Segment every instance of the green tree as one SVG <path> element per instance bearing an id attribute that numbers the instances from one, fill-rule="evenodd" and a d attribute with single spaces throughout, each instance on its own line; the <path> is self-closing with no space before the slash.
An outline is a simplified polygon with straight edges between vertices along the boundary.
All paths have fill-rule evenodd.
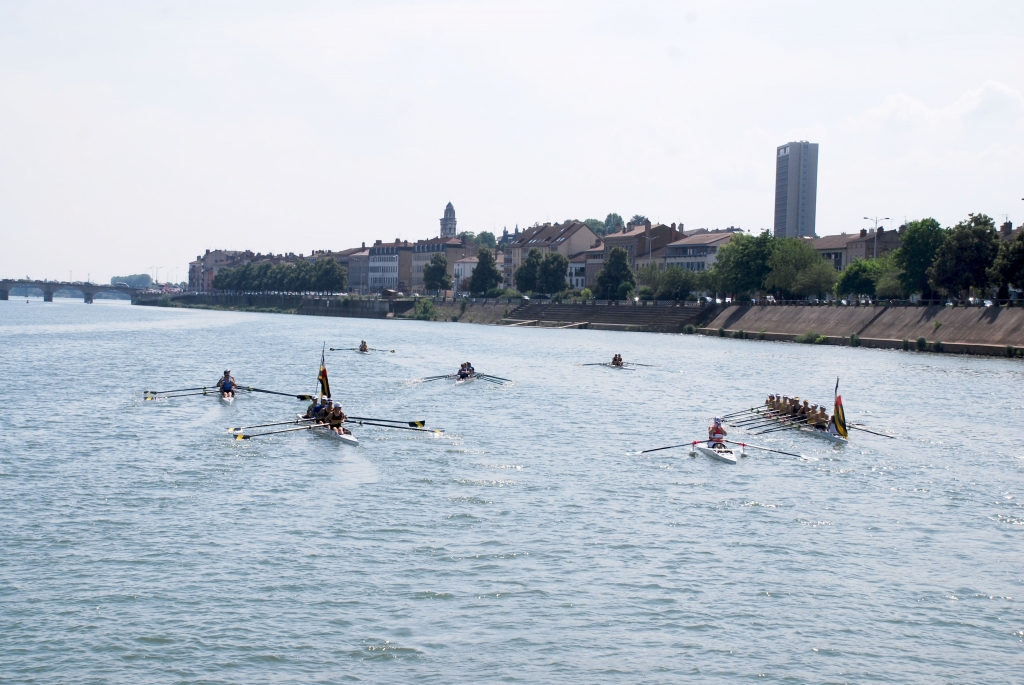
<path id="1" fill-rule="evenodd" d="M 566 280 L 569 264 L 568 258 L 557 252 L 548 252 L 544 257 L 539 267 L 538 280 L 538 289 L 542 292 L 550 294 L 556 294 L 566 289 L 567 284 Z"/>
<path id="2" fill-rule="evenodd" d="M 941 292 L 965 299 L 969 294 L 970 288 L 984 288 L 990 284 L 989 269 L 993 266 L 999 251 L 999 239 L 993 220 L 984 214 L 970 214 L 968 219 L 960 222 L 951 229 L 946 239 L 938 250 L 933 264 L 927 271 L 930 285 Z"/>
<path id="3" fill-rule="evenodd" d="M 594 233 L 600 236 L 606 235 L 607 230 L 604 222 L 598 219 L 588 218 L 584 222 Z"/>
<path id="4" fill-rule="evenodd" d="M 775 240 L 773 249 L 768 261 L 770 271 L 765 281 L 765 286 L 774 291 L 783 293 L 787 297 L 806 294 L 806 284 L 800 280 L 801 273 L 810 268 L 824 261 L 818 252 L 808 245 L 806 241 L 798 238 L 781 238 Z"/>
<path id="5" fill-rule="evenodd" d="M 641 225 L 645 223 L 648 220 L 646 216 L 639 214 L 634 214 L 630 221 L 634 226 Z"/>
<path id="6" fill-rule="evenodd" d="M 763 231 L 760 235 L 756 236 L 739 233 L 734 234 L 726 245 L 719 248 L 710 278 L 714 283 L 712 290 L 740 295 L 757 293 L 765 288 L 765 282 L 772 269 L 769 263 L 777 240 L 767 231 Z"/>
<path id="7" fill-rule="evenodd" d="M 475 244 L 476 240 L 476 233 L 469 231 L 462 231 L 457 234 L 456 237 L 462 240 L 466 244 Z"/>
<path id="8" fill-rule="evenodd" d="M 927 272 L 934 262 L 936 254 L 949 233 L 941 227 L 938 221 L 932 218 L 927 218 L 921 220 L 909 222 L 900 238 L 900 248 L 894 252 L 895 263 L 902 272 L 900 279 L 903 291 L 907 294 L 920 293 L 924 299 L 934 299 Z"/>
<path id="9" fill-rule="evenodd" d="M 635 279 L 638 284 L 642 286 L 648 286 L 656 292 L 660 287 L 662 276 L 662 272 L 655 263 L 651 262 L 644 266 L 638 268 L 634 270 Z"/>
<path id="10" fill-rule="evenodd" d="M 153 282 L 152 278 L 147 274 L 135 274 L 123 277 L 117 276 L 111 278 L 110 284 L 115 285 L 118 283 L 125 283 L 129 286 L 135 288 L 148 288 Z"/>
<path id="11" fill-rule="evenodd" d="M 481 248 L 478 254 L 478 262 L 472 273 L 470 280 L 469 287 L 470 292 L 476 294 L 485 293 L 490 290 L 497 287 L 502 281 L 502 275 L 497 266 L 493 253 L 488 248 Z"/>
<path id="12" fill-rule="evenodd" d="M 493 250 L 496 248 L 497 244 L 496 238 L 493 232 L 487 231 L 483 231 L 477 235 L 475 241 L 478 246 L 482 248 L 486 248 Z"/>
<path id="13" fill-rule="evenodd" d="M 610 251 L 608 259 L 604 261 L 603 265 L 597 276 L 597 293 L 607 299 L 613 299 L 619 295 L 622 285 L 626 284 L 630 290 L 635 286 L 636 281 L 628 262 L 628 253 L 622 247 L 615 247 Z"/>
<path id="14" fill-rule="evenodd" d="M 423 274 L 424 288 L 429 291 L 449 290 L 452 286 L 452 279 L 447 270 L 447 259 L 443 252 L 433 253 L 429 262 L 423 267 Z"/>
<path id="15" fill-rule="evenodd" d="M 659 286 L 656 292 L 656 300 L 684 300 L 697 289 L 698 276 L 696 272 L 686 270 L 674 265 L 668 267 L 660 273 Z"/>
<path id="16" fill-rule="evenodd" d="M 515 285 L 518 291 L 522 293 L 526 293 L 538 290 L 538 282 L 541 263 L 542 259 L 540 251 L 536 248 L 531 248 L 527 256 L 516 270 L 514 274 Z"/>
<path id="17" fill-rule="evenodd" d="M 620 215 L 616 213 L 609 213 L 604 221 L 605 234 L 614 233 L 620 231 L 625 227 L 625 223 Z"/>
<path id="18" fill-rule="evenodd" d="M 898 264 L 893 251 L 873 261 L 872 278 L 875 284 L 875 291 L 877 296 L 883 298 L 896 298 L 903 297 L 906 293 L 903 284 L 903 270 Z"/>
<path id="19" fill-rule="evenodd" d="M 319 292 L 341 292 L 347 289 L 347 269 L 343 267 L 332 257 L 322 257 L 315 262 L 313 272 L 313 289 Z"/>
<path id="20" fill-rule="evenodd" d="M 815 250 L 818 259 L 799 272 L 796 277 L 794 291 L 798 294 L 806 296 L 816 296 L 820 298 L 831 292 L 836 284 L 838 275 L 832 263 L 821 258 Z"/>
<path id="21" fill-rule="evenodd" d="M 863 259 L 856 259 L 841 272 L 835 290 L 840 295 L 862 295 L 875 296 L 875 281 L 872 273 L 871 260 Z"/>
<path id="22" fill-rule="evenodd" d="M 1001 286 L 1008 286 L 1020 290 L 1024 290 L 1024 231 L 1019 231 L 1013 240 L 1002 242 L 997 256 L 989 275 L 994 282 Z"/>

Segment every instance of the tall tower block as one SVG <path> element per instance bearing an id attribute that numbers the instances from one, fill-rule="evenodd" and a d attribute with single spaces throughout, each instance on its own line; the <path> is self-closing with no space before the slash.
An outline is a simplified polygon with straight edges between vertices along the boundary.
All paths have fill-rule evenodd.
<path id="1" fill-rule="evenodd" d="M 776 183 L 774 225 L 774 237 L 816 237 L 815 221 L 816 217 L 816 191 L 818 156 L 818 144 L 800 141 L 788 143 L 777 148 L 776 167 Z"/>

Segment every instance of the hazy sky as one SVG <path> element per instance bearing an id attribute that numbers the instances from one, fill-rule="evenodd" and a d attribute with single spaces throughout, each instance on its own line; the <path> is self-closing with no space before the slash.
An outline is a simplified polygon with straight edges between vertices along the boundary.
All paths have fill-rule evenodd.
<path id="1" fill-rule="evenodd" d="M 1020 222 L 1024 213 L 1024 2 L 505 2 L 24 2 L 0 0 L 0 276 L 106 279 L 161 267 L 160 275 L 187 279 L 187 262 L 208 248 L 303 252 L 351 247 L 365 241 L 433 237 L 446 202 L 455 204 L 460 230 L 478 231 L 618 213 L 699 227 L 771 227 L 776 146 L 795 139 L 820 143 L 817 233 L 851 232 L 865 226 L 862 216 L 935 217 L 947 225 L 978 211 Z"/>

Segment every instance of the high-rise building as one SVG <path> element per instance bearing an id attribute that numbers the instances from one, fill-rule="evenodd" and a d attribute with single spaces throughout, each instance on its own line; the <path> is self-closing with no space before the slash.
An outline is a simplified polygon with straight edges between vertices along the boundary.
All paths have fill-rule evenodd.
<path id="1" fill-rule="evenodd" d="M 440 221 L 440 238 L 452 238 L 456 237 L 456 223 L 455 211 L 450 201 L 446 207 L 444 212 L 444 216 Z"/>
<path id="2" fill-rule="evenodd" d="M 775 237 L 815 237 L 816 189 L 818 158 L 818 145 L 799 140 L 777 147 L 776 187 L 775 200 L 774 233 Z"/>

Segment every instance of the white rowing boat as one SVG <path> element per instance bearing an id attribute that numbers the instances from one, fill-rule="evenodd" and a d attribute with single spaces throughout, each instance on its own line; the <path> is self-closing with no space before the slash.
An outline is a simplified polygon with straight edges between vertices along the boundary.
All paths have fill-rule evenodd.
<path id="1" fill-rule="evenodd" d="M 788 417 L 782 417 L 766 410 L 756 410 L 755 413 L 766 419 L 800 432 L 811 434 L 838 444 L 847 444 L 848 440 L 837 434 L 831 433 L 825 430 L 805 425 L 796 424 Z"/>
<path id="2" fill-rule="evenodd" d="M 359 441 L 353 434 L 339 434 L 325 426 L 321 427 L 315 427 L 311 424 L 310 428 L 314 433 L 338 440 L 345 444 L 356 447 L 359 446 Z M 307 421 L 306 417 L 298 413 L 297 418 L 302 421 Z"/>
<path id="3" fill-rule="evenodd" d="M 737 456 L 746 456 L 741 449 L 737 455 L 733 450 L 724 447 L 712 448 L 703 443 L 698 442 L 691 445 L 691 456 L 703 455 L 715 460 L 734 465 L 737 463 Z"/>
<path id="4" fill-rule="evenodd" d="M 235 399 L 234 395 L 226 396 L 225 397 L 222 393 L 219 399 L 223 402 L 229 405 L 231 405 Z"/>
<path id="5" fill-rule="evenodd" d="M 458 385 L 465 384 L 476 380 L 476 375 L 472 375 L 465 378 L 457 378 L 454 384 Z"/>

